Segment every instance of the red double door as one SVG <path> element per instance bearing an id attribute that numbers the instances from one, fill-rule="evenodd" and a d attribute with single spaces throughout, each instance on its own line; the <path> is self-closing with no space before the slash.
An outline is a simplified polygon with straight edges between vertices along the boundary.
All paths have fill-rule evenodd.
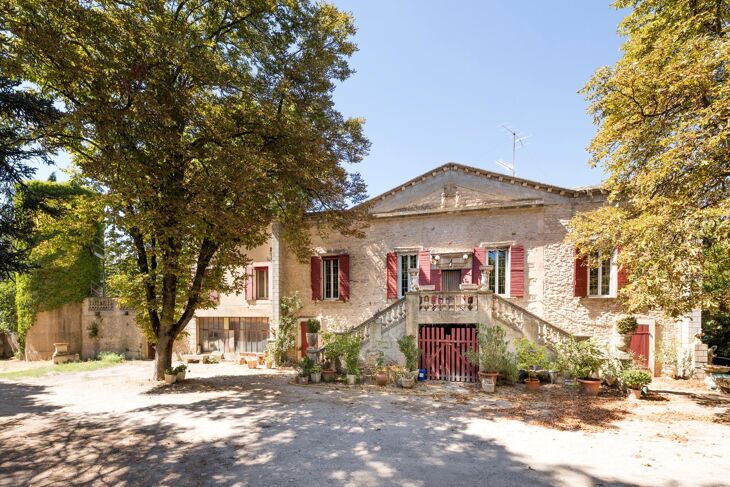
<path id="1" fill-rule="evenodd" d="M 466 359 L 465 354 L 469 349 L 477 349 L 478 345 L 475 325 L 422 325 L 419 330 L 419 348 L 421 352 L 420 367 L 426 370 L 426 378 L 430 380 L 441 380 L 463 382 L 472 382 L 477 380 L 477 368 Z"/>

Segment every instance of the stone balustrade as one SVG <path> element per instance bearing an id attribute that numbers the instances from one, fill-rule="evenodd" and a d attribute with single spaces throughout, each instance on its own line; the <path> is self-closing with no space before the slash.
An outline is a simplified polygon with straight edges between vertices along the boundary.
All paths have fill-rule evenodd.
<path id="1" fill-rule="evenodd" d="M 473 291 L 444 292 L 430 291 L 420 291 L 418 294 L 419 303 L 418 308 L 419 312 L 433 312 L 454 311 L 465 312 L 476 311 L 478 308 L 477 292 Z"/>

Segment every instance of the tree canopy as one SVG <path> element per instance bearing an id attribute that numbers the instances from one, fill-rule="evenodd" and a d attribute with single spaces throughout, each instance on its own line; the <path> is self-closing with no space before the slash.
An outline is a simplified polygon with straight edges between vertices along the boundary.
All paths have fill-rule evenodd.
<path id="1" fill-rule="evenodd" d="M 620 293 L 628 309 L 634 311 L 661 307 L 674 316 L 698 307 L 716 309 L 730 302 L 730 126 L 730 85 L 728 81 L 730 5 L 723 0 L 618 0 L 613 4 L 618 8 L 632 8 L 620 25 L 619 33 L 627 38 L 622 47 L 623 57 L 612 67 L 599 68 L 584 89 L 598 131 L 590 146 L 591 164 L 602 166 L 609 176 L 604 184 L 610 205 L 578 215 L 571 221 L 569 238 L 589 261 L 594 251 L 620 248 L 618 263 L 626 269 L 630 280 Z"/>
<path id="2" fill-rule="evenodd" d="M 83 175 L 102 189 L 113 226 L 118 229 L 136 264 L 130 288 L 144 305 L 143 314 L 157 340 L 156 378 L 170 365 L 172 342 L 205 300 L 207 289 L 240 289 L 244 279 L 233 271 L 247 262 L 246 250 L 265 242 L 272 222 L 281 222 L 285 237 L 302 256 L 309 246 L 305 220 L 357 235 L 361 218 L 346 209 L 365 198 L 365 187 L 358 174 L 349 172 L 342 164 L 359 162 L 368 149 L 360 119 L 346 119 L 335 109 L 332 96 L 335 85 L 352 74 L 347 59 L 357 49 L 350 39 L 355 31 L 352 18 L 329 4 L 290 0 L 149 0 L 143 1 L 7 0 L 0 9 L 6 54 L 0 69 L 33 84 L 64 105 L 55 136 L 72 155 Z M 233 279 L 225 279 L 226 271 L 234 272 Z"/>

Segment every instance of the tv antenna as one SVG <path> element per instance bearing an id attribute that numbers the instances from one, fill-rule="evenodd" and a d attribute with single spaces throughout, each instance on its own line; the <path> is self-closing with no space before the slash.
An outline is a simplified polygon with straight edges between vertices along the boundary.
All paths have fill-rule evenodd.
<path id="1" fill-rule="evenodd" d="M 512 137 L 512 160 L 511 164 L 501 160 L 497 160 L 495 163 L 510 171 L 511 175 L 515 177 L 516 167 L 516 152 L 518 145 L 522 148 L 527 145 L 523 142 L 530 137 L 529 136 L 521 135 L 517 130 L 512 128 L 506 124 L 498 126 L 509 132 Z"/>

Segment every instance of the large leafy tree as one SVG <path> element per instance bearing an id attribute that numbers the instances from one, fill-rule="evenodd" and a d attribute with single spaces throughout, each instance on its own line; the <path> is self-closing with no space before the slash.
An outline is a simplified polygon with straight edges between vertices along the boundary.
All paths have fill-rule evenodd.
<path id="1" fill-rule="evenodd" d="M 45 129 L 58 118 L 58 111 L 50 100 L 41 96 L 27 87 L 21 87 L 20 81 L 0 76 L 0 279 L 10 279 L 13 273 L 27 269 L 30 238 L 30 230 L 19 223 L 14 210 L 13 201 L 16 188 L 21 187 L 35 172 L 34 164 L 42 163 L 50 163 L 49 156 L 53 149 L 48 143 L 50 139 L 43 137 Z"/>
<path id="2" fill-rule="evenodd" d="M 627 308 L 634 311 L 659 307 L 675 315 L 700 307 L 712 309 L 726 305 L 730 300 L 730 88 L 728 81 L 730 2 L 719 0 L 618 0 L 613 4 L 618 8 L 632 8 L 618 30 L 627 39 L 622 48 L 624 56 L 612 67 L 600 67 L 584 89 L 598 130 L 589 148 L 593 165 L 601 165 L 609 175 L 604 184 L 611 205 L 577 215 L 571 223 L 570 238 L 584 255 L 590 257 L 594 251 L 620 248 L 619 262 L 627 271 L 630 283 L 620 292 Z"/>
<path id="3" fill-rule="evenodd" d="M 364 198 L 364 186 L 359 176 L 344 169 L 343 162 L 359 162 L 369 146 L 361 131 L 362 120 L 344 118 L 334 107 L 332 95 L 335 84 L 352 74 L 346 59 L 356 50 L 350 38 L 355 30 L 350 16 L 327 4 L 290 0 L 99 0 L 92 2 L 77 0 L 6 0 L 1 15 L 9 55 L 2 68 L 34 84 L 63 103 L 63 117 L 57 134 L 84 175 L 103 189 L 113 225 L 124 236 L 118 248 L 132 251 L 136 269 L 130 286 L 143 301 L 143 315 L 158 344 L 154 376 L 160 379 L 171 361 L 172 344 L 211 289 L 241 288 L 241 275 L 225 280 L 226 273 L 247 262 L 246 249 L 263 243 L 272 222 L 281 222 L 285 237 L 303 254 L 308 246 L 305 219 L 345 232 L 358 232 L 359 217 L 345 210 Z"/>

